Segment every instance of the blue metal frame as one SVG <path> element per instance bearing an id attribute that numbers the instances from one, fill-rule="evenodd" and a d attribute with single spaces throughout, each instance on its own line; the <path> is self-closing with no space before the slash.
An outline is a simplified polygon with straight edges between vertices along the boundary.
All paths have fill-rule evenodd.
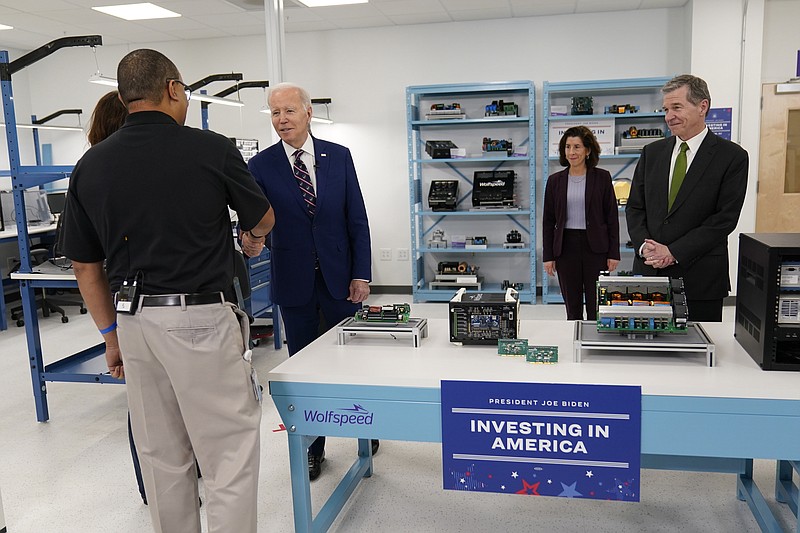
<path id="1" fill-rule="evenodd" d="M 76 281 L 67 280 L 20 280 L 20 292 L 23 310 L 31 376 L 37 419 L 41 423 L 49 419 L 46 381 L 124 383 L 109 376 L 103 360 L 104 345 L 100 344 L 49 365 L 44 366 L 35 294 L 36 288 L 59 287 L 77 287 Z M 73 167 L 60 165 L 42 166 L 21 166 L 11 75 L 6 78 L 0 80 L 10 171 L 16 216 L 20 262 L 19 273 L 30 274 L 32 270 L 28 240 L 28 231 L 24 200 L 24 190 L 69 177 Z M 0 51 L 0 72 L 9 64 L 8 51 Z M 34 129 L 34 139 L 38 142 L 38 135 Z M 4 313 L 2 319 L 4 326 L 6 318 Z M 41 162 L 37 152 L 37 163 Z M 91 367 L 91 373 L 84 373 Z"/>
<path id="2" fill-rule="evenodd" d="M 800 533 L 800 488 L 797 484 L 793 483 L 793 472 L 797 472 L 800 477 L 800 461 L 781 460 L 777 462 L 776 471 L 776 488 L 775 492 L 777 501 L 783 503 L 787 504 L 794 515 L 796 520 L 796 532 Z"/>
<path id="3" fill-rule="evenodd" d="M 371 438 L 426 442 L 441 442 L 441 405 L 439 388 L 401 387 L 270 381 L 270 392 L 288 432 L 291 477 L 296 532 L 322 532 L 326 531 L 360 479 L 371 474 L 371 463 L 364 448 Z M 800 455 L 800 401 L 782 400 L 644 395 L 642 399 L 642 464 L 643 468 L 732 473 L 737 475 L 736 496 L 747 502 L 762 531 L 778 533 L 782 530 L 752 478 L 753 458 L 776 459 Z M 315 409 L 325 412 L 332 404 L 354 403 L 367 406 L 373 414 L 373 424 L 367 428 L 353 425 L 325 428 L 330 436 L 359 438 L 359 457 L 317 516 L 313 518 L 307 464 L 307 448 L 320 428 L 304 419 L 304 410 Z M 791 467 L 798 471 L 799 461 L 781 461 L 781 481 L 791 484 Z M 794 487 L 785 489 L 784 499 L 794 502 L 795 513 L 799 491 Z M 742 428 L 747 428 L 747 439 L 742 439 Z"/>
<path id="4" fill-rule="evenodd" d="M 528 287 L 519 293 L 521 302 L 536 303 L 536 251 L 535 142 L 535 90 L 532 81 L 497 82 L 410 86 L 406 88 L 407 143 L 409 167 L 409 188 L 411 231 L 412 287 L 414 301 L 447 301 L 453 296 L 450 291 L 428 290 L 424 264 L 425 255 L 431 253 L 486 253 L 527 254 L 529 258 Z M 493 170 L 512 162 L 526 162 L 528 167 L 528 189 L 530 208 L 525 210 L 478 213 L 466 211 L 440 212 L 425 211 L 422 183 L 425 165 L 438 166 L 443 165 L 471 187 L 473 181 L 458 168 L 465 165 L 489 164 Z M 527 138 L 518 145 L 528 145 L 528 157 L 489 156 L 478 159 L 427 159 L 423 157 L 424 146 L 420 131 L 441 131 L 481 125 L 494 128 L 499 125 L 524 127 L 527 123 Z M 484 250 L 437 249 L 432 251 L 426 248 L 424 239 L 446 216 L 466 217 L 475 216 L 504 216 L 529 237 L 530 245 L 522 249 L 489 248 Z M 475 96 L 485 97 L 490 100 L 510 94 L 527 98 L 527 117 L 516 117 L 483 119 L 479 118 L 442 122 L 420 120 L 420 99 L 432 97 L 459 98 Z M 483 283 L 482 292 L 504 292 L 499 283 Z M 458 203 L 467 199 L 467 194 Z"/>
<path id="5" fill-rule="evenodd" d="M 552 173 L 551 164 L 554 160 L 557 164 L 559 157 L 549 156 L 549 133 L 550 123 L 554 122 L 580 119 L 582 116 L 559 116 L 551 117 L 549 112 L 551 99 L 554 95 L 563 96 L 583 95 L 590 96 L 617 94 L 625 96 L 640 94 L 654 94 L 671 78 L 667 77 L 654 77 L 652 78 L 639 78 L 561 82 L 554 82 L 544 81 L 543 86 L 542 154 L 542 191 L 545 188 L 548 176 Z M 564 303 L 560 291 L 549 291 L 549 276 L 543 270 L 542 275 L 542 303 Z M 621 170 L 613 175 L 613 179 L 618 178 L 622 172 L 638 161 L 639 154 L 624 154 L 618 155 L 609 154 L 600 156 L 600 160 L 627 160 Z M 665 116 L 663 113 L 642 112 L 634 114 L 635 118 L 652 119 Z M 586 115 L 590 119 L 607 118 L 619 118 L 620 114 L 601 114 Z M 621 251 L 629 253 L 633 250 L 622 247 Z"/>

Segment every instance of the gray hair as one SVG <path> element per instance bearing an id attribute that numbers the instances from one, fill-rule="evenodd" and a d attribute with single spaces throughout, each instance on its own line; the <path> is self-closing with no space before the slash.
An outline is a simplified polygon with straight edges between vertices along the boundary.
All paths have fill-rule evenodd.
<path id="1" fill-rule="evenodd" d="M 689 102 L 695 105 L 699 105 L 703 99 L 708 100 L 708 108 L 711 109 L 711 98 L 707 84 L 703 79 L 689 74 L 685 74 L 674 77 L 663 86 L 661 90 L 662 94 L 668 94 L 684 86 L 688 87 L 687 98 Z"/>
<path id="2" fill-rule="evenodd" d="M 270 88 L 268 97 L 268 101 L 272 94 L 277 91 L 288 90 L 296 90 L 300 96 L 301 102 L 304 108 L 312 107 L 311 99 L 308 92 L 303 88 L 296 84 L 288 82 L 281 82 Z"/>

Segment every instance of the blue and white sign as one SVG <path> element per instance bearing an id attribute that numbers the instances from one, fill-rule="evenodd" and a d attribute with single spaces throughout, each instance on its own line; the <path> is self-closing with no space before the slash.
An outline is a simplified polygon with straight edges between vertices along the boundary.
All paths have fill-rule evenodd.
<path id="1" fill-rule="evenodd" d="M 732 108 L 710 108 L 705 121 L 710 131 L 723 138 L 731 141 L 731 136 Z"/>
<path id="2" fill-rule="evenodd" d="M 441 381 L 443 489 L 612 500 L 640 501 L 641 409 L 641 387 L 633 386 L 533 383 Z"/>

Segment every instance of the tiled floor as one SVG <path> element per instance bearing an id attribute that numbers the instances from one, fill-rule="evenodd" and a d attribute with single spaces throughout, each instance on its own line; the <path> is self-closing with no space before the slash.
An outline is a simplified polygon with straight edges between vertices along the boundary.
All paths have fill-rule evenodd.
<path id="1" fill-rule="evenodd" d="M 0 483 L 9 533 L 94 532 L 136 533 L 150 531 L 149 516 L 136 490 L 126 434 L 126 401 L 122 385 L 48 383 L 50 422 L 36 423 L 24 331 L 12 326 L 0 335 Z M 360 487 L 331 530 L 337 532 L 478 532 L 531 531 L 554 532 L 740 532 L 759 531 L 745 503 L 736 500 L 734 475 L 643 470 L 642 501 L 638 504 L 441 491 L 440 444 L 383 441 L 375 462 L 375 474 Z M 280 420 L 268 397 L 263 406 L 259 532 L 293 532 L 286 436 L 277 430 Z M 52 318 L 41 320 L 42 341 L 48 362 L 100 340 L 91 320 L 72 311 L 68 325 Z M 316 510 L 351 463 L 356 445 L 346 439 L 330 439 L 323 476 L 311 486 Z M 756 481 L 786 529 L 795 525 L 787 506 L 773 501 L 774 461 L 756 461 Z M 256 348 L 255 364 L 262 376 L 286 358 L 286 349 L 276 352 L 269 343 Z M 524 305 L 523 318 L 564 318 L 562 306 Z M 446 318 L 447 304 L 413 304 L 414 316 Z M 376 304 L 409 301 L 409 296 L 381 295 L 370 300 Z"/>

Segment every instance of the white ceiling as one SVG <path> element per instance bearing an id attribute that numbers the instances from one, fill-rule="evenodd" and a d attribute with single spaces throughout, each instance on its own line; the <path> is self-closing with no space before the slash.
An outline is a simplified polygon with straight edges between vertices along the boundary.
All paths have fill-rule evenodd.
<path id="1" fill-rule="evenodd" d="M 24 51 L 32 50 L 58 37 L 101 34 L 105 45 L 142 43 L 264 34 L 264 0 L 150 0 L 155 4 L 181 14 L 179 18 L 129 22 L 90 9 L 91 6 L 131 3 L 143 0 L 0 0 L 0 24 L 14 26 L 12 30 L 0 31 L 0 49 L 13 48 Z M 506 18 L 677 7 L 685 5 L 689 0 L 370 0 L 368 4 L 333 7 L 308 8 L 292 0 L 284 0 L 285 28 L 286 32 L 297 32 Z"/>

